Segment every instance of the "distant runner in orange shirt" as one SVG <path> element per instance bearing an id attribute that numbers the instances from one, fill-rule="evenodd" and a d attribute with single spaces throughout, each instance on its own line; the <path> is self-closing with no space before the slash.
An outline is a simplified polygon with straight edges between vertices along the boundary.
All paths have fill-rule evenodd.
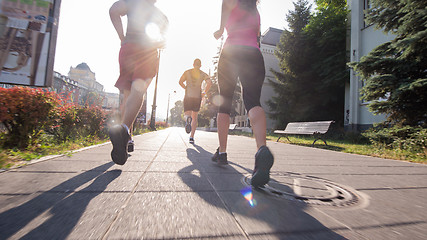
<path id="1" fill-rule="evenodd" d="M 202 99 L 210 88 L 212 84 L 209 76 L 204 72 L 200 70 L 201 66 L 201 59 L 195 59 L 193 65 L 194 68 L 188 70 L 184 72 L 179 81 L 180 86 L 185 89 L 184 106 L 185 129 L 187 133 L 191 133 L 189 140 L 190 143 L 194 144 L 194 136 L 197 126 L 198 121 L 197 119 L 198 113 L 200 109 Z M 202 93 L 202 84 L 204 80 L 207 85 Z"/>

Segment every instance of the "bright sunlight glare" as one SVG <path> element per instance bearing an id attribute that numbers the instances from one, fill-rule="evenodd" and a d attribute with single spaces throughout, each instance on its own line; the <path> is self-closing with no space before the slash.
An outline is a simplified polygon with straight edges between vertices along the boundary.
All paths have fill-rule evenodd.
<path id="1" fill-rule="evenodd" d="M 158 25 L 154 23 L 148 23 L 145 28 L 145 31 L 148 37 L 155 41 L 162 41 L 163 39 L 162 35 L 160 31 L 160 29 Z"/>

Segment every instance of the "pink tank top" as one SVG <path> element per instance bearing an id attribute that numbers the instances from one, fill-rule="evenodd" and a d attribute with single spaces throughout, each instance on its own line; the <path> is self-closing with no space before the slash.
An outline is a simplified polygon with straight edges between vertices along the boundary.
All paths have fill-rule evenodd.
<path id="1" fill-rule="evenodd" d="M 239 3 L 232 11 L 228 19 L 225 27 L 227 31 L 228 36 L 226 41 L 225 46 L 230 45 L 238 45 L 249 46 L 259 48 L 257 39 L 260 27 L 260 16 L 257 10 L 256 15 L 252 13 L 240 8 Z"/>

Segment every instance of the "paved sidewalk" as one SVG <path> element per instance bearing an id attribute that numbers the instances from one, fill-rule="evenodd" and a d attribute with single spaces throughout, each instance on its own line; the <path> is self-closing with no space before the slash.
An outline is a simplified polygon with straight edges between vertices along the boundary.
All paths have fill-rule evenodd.
<path id="1" fill-rule="evenodd" d="M 247 186 L 254 165 L 255 139 L 239 136 L 230 136 L 228 150 L 229 165 L 222 167 L 212 164 L 210 158 L 218 146 L 216 133 L 197 131 L 194 145 L 190 144 L 183 128 L 170 128 L 135 137 L 135 151 L 124 166 L 114 165 L 110 159 L 111 144 L 105 144 L 76 153 L 70 157 L 62 156 L 5 172 L 0 173 L 0 239 L 329 239 L 427 239 L 427 165 L 348 154 L 273 142 L 267 142 L 275 157 L 275 164 L 272 169 L 272 179 L 266 189 L 250 191 Z"/>

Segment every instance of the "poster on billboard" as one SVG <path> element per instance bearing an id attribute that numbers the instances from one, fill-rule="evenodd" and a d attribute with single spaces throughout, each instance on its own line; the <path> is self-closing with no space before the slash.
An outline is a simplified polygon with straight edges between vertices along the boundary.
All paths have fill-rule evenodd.
<path id="1" fill-rule="evenodd" d="M 52 86 L 54 56 L 55 52 L 59 14 L 59 9 L 61 0 L 0 0 L 0 83 L 32 86 L 47 87 Z"/>

